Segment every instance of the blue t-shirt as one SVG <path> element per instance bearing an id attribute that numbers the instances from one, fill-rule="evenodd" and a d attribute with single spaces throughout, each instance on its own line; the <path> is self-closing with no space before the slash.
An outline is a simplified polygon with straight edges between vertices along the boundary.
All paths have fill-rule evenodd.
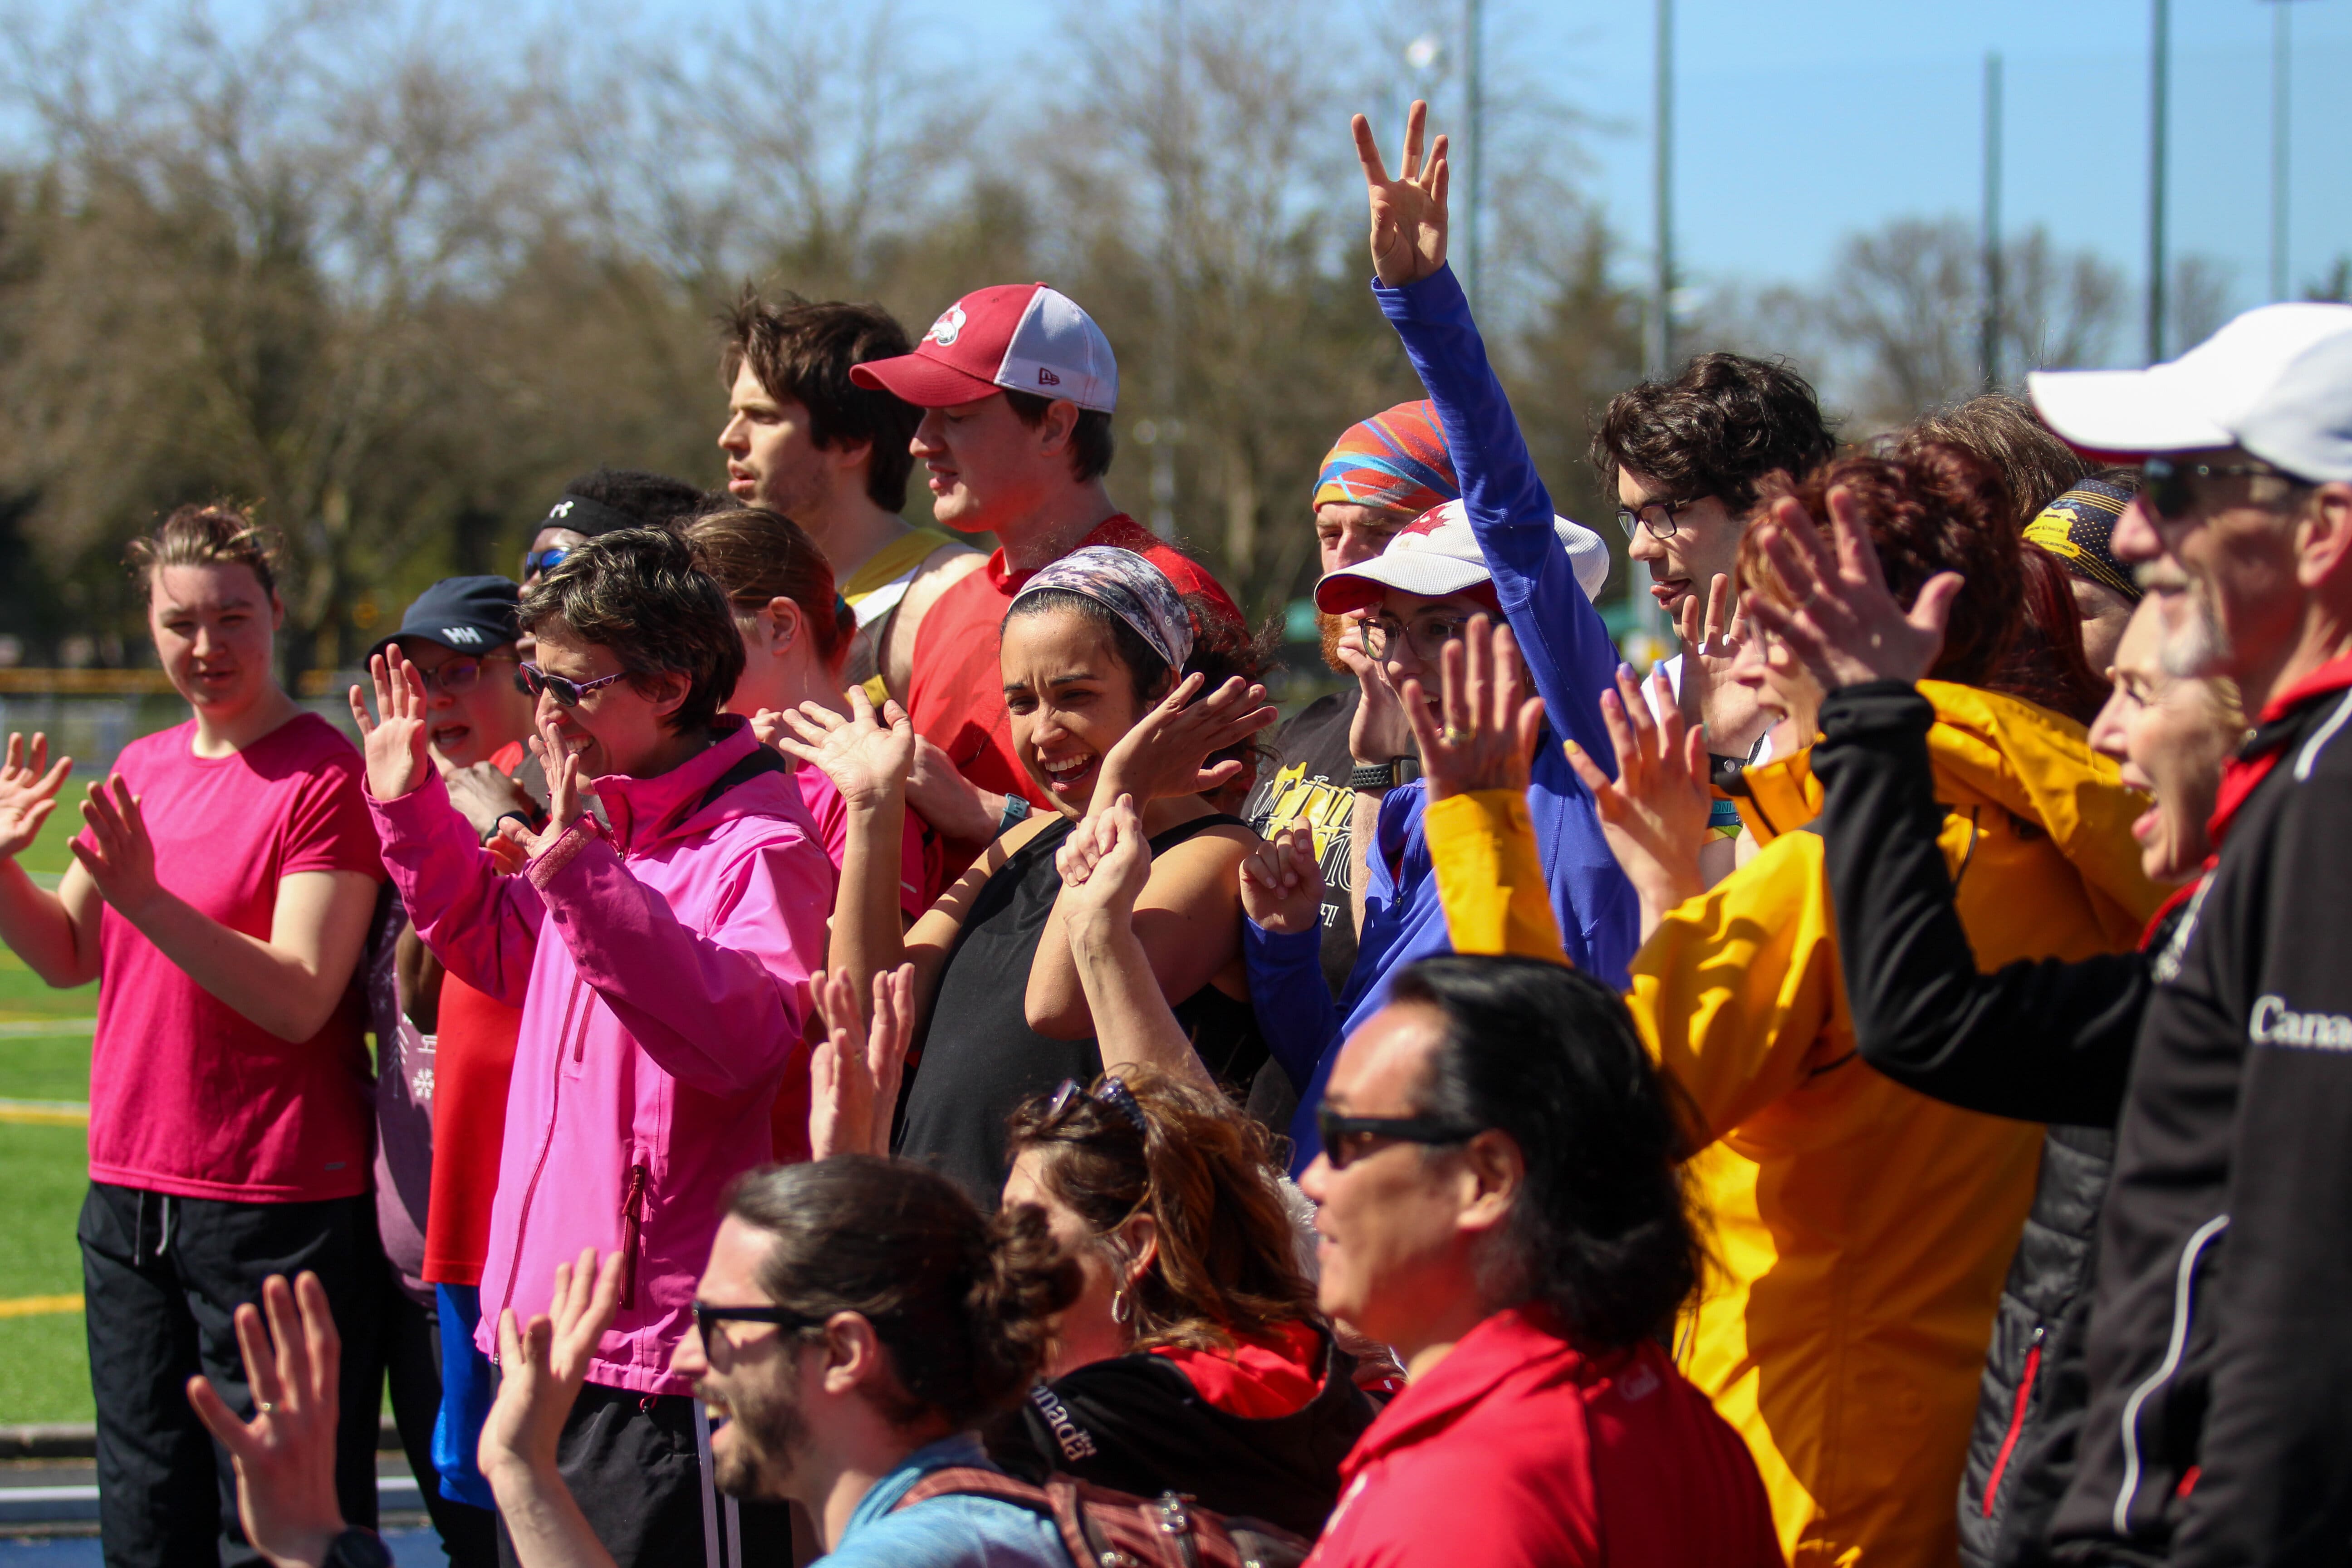
<path id="1" fill-rule="evenodd" d="M 933 1443 L 910 1454 L 899 1467 L 873 1486 L 855 1510 L 835 1551 L 816 1562 L 824 1568 L 1074 1568 L 1052 1520 L 1022 1505 L 981 1496 L 951 1496 L 930 1499 L 894 1513 L 894 1506 L 924 1476 L 938 1469 L 962 1467 L 993 1469 L 976 1434 L 964 1433 Z"/>

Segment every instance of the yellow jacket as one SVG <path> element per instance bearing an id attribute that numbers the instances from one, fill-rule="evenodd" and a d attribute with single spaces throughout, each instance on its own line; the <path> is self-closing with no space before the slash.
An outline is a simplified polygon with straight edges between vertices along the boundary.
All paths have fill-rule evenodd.
<path id="1" fill-rule="evenodd" d="M 1686 1091 L 1713 1142 L 1690 1161 L 1691 1176 L 1714 1267 L 1678 1336 L 1677 1363 L 1748 1441 L 1765 1480 L 1784 1548 L 1796 1564 L 1950 1564 L 1958 1556 L 1954 1509 L 1993 1311 L 2036 1179 L 2041 1128 L 1952 1109 L 1882 1078 L 1855 1058 L 1818 833 L 1800 831 L 1820 809 L 1806 751 L 1748 771 L 1741 814 L 1762 847 L 1746 866 L 1667 915 L 1634 960 L 1628 1002 L 1646 1041 Z M 2142 875 L 2128 825 L 2145 805 L 2073 721 L 2021 701 L 1970 688 L 1922 682 L 1938 714 L 1928 742 L 1946 816 L 1941 840 L 1979 963 L 1988 970 L 2025 956 L 2073 959 L 2129 948 L 2162 896 Z M 1559 953 L 1547 916 L 1514 889 L 1540 883 L 1523 809 L 1500 793 L 1454 797 L 1428 808 L 1429 839 L 1455 950 Z"/>

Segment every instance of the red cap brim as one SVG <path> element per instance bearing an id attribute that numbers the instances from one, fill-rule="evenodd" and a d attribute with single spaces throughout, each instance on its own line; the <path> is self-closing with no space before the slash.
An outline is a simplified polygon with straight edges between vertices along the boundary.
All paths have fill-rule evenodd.
<path id="1" fill-rule="evenodd" d="M 852 384 L 866 389 L 886 391 L 913 405 L 925 408 L 947 407 L 973 402 L 1003 390 L 992 383 L 919 353 L 862 363 L 851 368 Z"/>

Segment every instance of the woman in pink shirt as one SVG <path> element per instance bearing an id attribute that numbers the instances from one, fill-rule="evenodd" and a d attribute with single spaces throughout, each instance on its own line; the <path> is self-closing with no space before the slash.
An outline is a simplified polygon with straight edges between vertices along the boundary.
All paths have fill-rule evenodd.
<path id="1" fill-rule="evenodd" d="M 52 892 L 16 863 L 54 807 L 70 761 L 45 768 L 45 740 L 13 737 L 0 781 L 0 937 L 53 987 L 100 983 L 92 1060 L 89 1191 L 79 1223 L 97 1427 L 101 1534 L 110 1563 L 218 1563 L 222 1537 L 240 1547 L 233 1480 L 179 1391 L 199 1372 L 247 1401 L 230 1313 L 272 1273 L 316 1268 L 352 1330 L 339 1476 L 343 1508 L 373 1520 L 374 1394 L 357 1386 L 374 1369 L 373 1307 L 380 1271 L 370 1187 L 370 1074 L 355 970 L 383 879 L 353 747 L 326 721 L 300 709 L 272 676 L 272 641 L 285 612 L 274 584 L 274 538 L 240 510 L 185 506 L 131 547 L 162 667 L 193 711 L 188 722 L 131 742 L 105 783 L 90 785 L 73 866 Z"/>

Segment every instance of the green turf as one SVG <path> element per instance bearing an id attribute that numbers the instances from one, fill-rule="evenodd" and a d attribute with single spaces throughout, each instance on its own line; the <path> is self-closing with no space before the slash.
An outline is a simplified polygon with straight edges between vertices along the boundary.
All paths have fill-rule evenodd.
<path id="1" fill-rule="evenodd" d="M 0 1191 L 7 1192 L 10 1221 L 0 1228 L 0 1299 L 78 1293 L 82 1286 L 74 1226 L 87 1186 L 86 1134 L 82 1128 L 0 1124 Z M 82 1316 L 76 1312 L 0 1319 L 0 1423 L 89 1421 L 91 1405 Z"/>
<path id="2" fill-rule="evenodd" d="M 0 947 L 0 1023 L 52 1018 L 87 1018 L 94 1016 L 97 1004 L 97 984 L 64 991 L 53 990 L 29 971 L 15 953 Z M 52 814 L 39 838 L 18 858 L 25 868 L 41 877 L 61 874 L 71 860 L 67 846 L 78 818 L 71 822 L 63 809 Z M 0 1035 L 0 1073 L 26 1041 Z M 0 1085 L 0 1098 L 16 1097 L 26 1091 Z M 86 1081 L 81 1089 L 63 1098 L 86 1098 Z"/>

